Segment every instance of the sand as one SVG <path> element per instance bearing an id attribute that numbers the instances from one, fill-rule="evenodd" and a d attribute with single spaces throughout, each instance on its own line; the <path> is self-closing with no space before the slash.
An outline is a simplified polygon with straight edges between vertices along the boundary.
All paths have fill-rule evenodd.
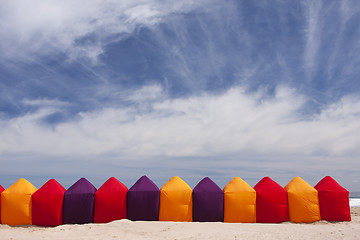
<path id="1" fill-rule="evenodd" d="M 116 221 L 106 224 L 64 225 L 52 228 L 39 227 L 33 226 L 25 226 L 11 227 L 7 225 L 0 225 L 0 240 L 7 240 L 28 239 L 26 240 L 49 239 L 53 240 L 60 239 L 132 239 L 136 240 L 145 239 L 197 239 L 201 240 L 208 239 L 325 239 L 360 239 L 360 207 L 351 207 L 352 218 L 352 222 L 337 222 L 335 223 L 323 221 L 309 224 L 296 224 L 287 222 L 280 224 L 252 224 L 230 223 L 207 223 L 157 222 L 134 222 L 127 220 L 122 220 Z"/>

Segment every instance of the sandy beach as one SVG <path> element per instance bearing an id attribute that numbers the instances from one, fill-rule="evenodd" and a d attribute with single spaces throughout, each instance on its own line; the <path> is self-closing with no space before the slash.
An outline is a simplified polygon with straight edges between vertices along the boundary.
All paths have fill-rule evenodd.
<path id="1" fill-rule="evenodd" d="M 202 223 L 192 222 L 188 223 L 178 222 L 134 222 L 127 220 L 122 220 L 116 221 L 106 224 L 64 225 L 52 228 L 39 227 L 35 226 L 25 226 L 11 227 L 7 225 L 0 225 L 0 240 L 35 239 L 77 239 L 161 239 L 193 239 L 252 239 L 359 239 L 360 235 L 360 207 L 351 207 L 352 222 L 338 222 L 334 223 L 330 222 L 322 221 L 310 224 L 296 224 L 287 222 L 280 224 L 261 224 L 221 223 Z"/>

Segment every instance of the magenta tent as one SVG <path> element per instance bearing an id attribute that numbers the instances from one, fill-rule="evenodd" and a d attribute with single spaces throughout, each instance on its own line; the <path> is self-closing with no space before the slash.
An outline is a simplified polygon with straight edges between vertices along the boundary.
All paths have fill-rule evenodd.
<path id="1" fill-rule="evenodd" d="M 114 177 L 110 177 L 95 193 L 95 197 L 94 220 L 95 223 L 107 223 L 116 220 L 125 219 L 127 210 L 126 211 L 127 194 L 128 190 L 127 187 Z"/>
<path id="2" fill-rule="evenodd" d="M 150 180 L 147 176 L 142 176 L 129 190 L 127 196 L 127 215 L 128 219 L 134 221 L 138 220 L 147 221 L 158 221 L 159 215 L 160 195 L 160 191 L 156 184 Z"/>
<path id="3" fill-rule="evenodd" d="M 94 208 L 95 195 L 96 189 L 87 179 L 81 178 L 75 183 L 66 191 L 64 195 L 63 210 L 63 224 L 78 224 L 91 223 L 93 222 Z"/>
<path id="4" fill-rule="evenodd" d="M 265 177 L 257 183 L 254 187 L 256 194 L 256 221 L 259 223 L 278 223 L 282 222 L 289 221 L 288 206 L 287 191 L 277 183 L 268 177 Z"/>
<path id="5" fill-rule="evenodd" d="M 351 221 L 351 218 L 349 202 L 349 192 L 338 183 L 334 179 L 329 176 L 325 176 L 314 188 L 318 191 L 321 220 L 334 221 Z"/>
<path id="6" fill-rule="evenodd" d="M 32 195 L 32 224 L 40 226 L 55 226 L 63 224 L 63 204 L 64 194 L 66 190 L 54 179 L 51 179 L 47 182 L 38 190 Z"/>
<path id="7" fill-rule="evenodd" d="M 197 184 L 193 190 L 193 195 L 192 193 L 193 201 L 193 222 L 222 222 L 224 217 L 224 194 L 221 188 L 209 178 L 207 176 Z"/>

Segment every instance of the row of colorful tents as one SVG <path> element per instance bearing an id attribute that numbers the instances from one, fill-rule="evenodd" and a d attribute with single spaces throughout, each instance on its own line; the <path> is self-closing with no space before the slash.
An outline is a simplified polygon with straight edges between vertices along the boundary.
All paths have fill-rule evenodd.
<path id="1" fill-rule="evenodd" d="M 236 222 L 241 223 L 278 223 L 287 221 L 298 222 L 313 222 L 321 220 L 334 221 L 351 221 L 349 202 L 349 192 L 338 184 L 334 179 L 328 176 L 323 178 L 314 188 L 298 176 L 283 187 L 268 177 L 263 178 L 253 188 L 239 177 L 235 177 L 222 189 L 208 177 L 201 180 L 193 190 L 180 178 L 176 176 L 172 178 L 159 189 L 148 177 L 143 176 L 129 189 L 113 176 L 105 182 L 98 190 L 85 178 L 81 178 L 67 190 L 54 179 L 49 180 L 38 190 L 29 182 L 22 178 L 5 190 L 0 185 L 1 199 L 1 223 L 12 225 L 25 225 L 54 226 L 65 224 L 104 223 L 126 218 L 131 220 L 158 221 Z"/>

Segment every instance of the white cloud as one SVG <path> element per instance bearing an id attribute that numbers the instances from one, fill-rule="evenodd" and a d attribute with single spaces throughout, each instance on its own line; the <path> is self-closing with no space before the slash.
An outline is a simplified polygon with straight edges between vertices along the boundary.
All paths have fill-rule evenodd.
<path id="1" fill-rule="evenodd" d="M 76 120 L 62 123 L 53 128 L 41 124 L 41 119 L 61 108 L 62 103 L 51 108 L 52 102 L 39 100 L 39 104 L 44 106 L 36 112 L 1 122 L 0 154 L 17 154 L 30 152 L 34 154 L 54 156 L 78 156 L 116 154 L 132 159 L 150 159 L 156 157 L 190 157 L 231 155 L 245 153 L 256 156 L 271 155 L 315 156 L 334 157 L 343 156 L 352 157 L 360 154 L 358 147 L 360 143 L 360 105 L 357 98 L 346 97 L 311 118 L 302 118 L 299 112 L 305 102 L 304 97 L 297 94 L 293 89 L 279 88 L 274 97 L 264 98 L 263 93 L 247 94 L 240 88 L 233 88 L 221 95 L 204 94 L 200 96 L 183 99 L 167 100 L 158 86 L 148 86 L 135 92 L 128 98 L 135 102 L 150 99 L 150 108 L 144 111 L 137 104 L 122 108 L 106 108 L 93 112 L 81 113 Z M 37 101 L 32 101 L 31 104 L 37 104 Z"/>
<path id="2" fill-rule="evenodd" d="M 141 25 L 150 27 L 159 22 L 166 16 L 176 13 L 185 13 L 199 7 L 204 4 L 204 1 L 194 1 L 190 0 L 175 2 L 168 2 L 147 0 L 127 1 L 109 1 L 93 0 L 59 1 L 51 0 L 46 2 L 37 0 L 33 1 L 19 0 L 13 1 L 7 0 L 1 2 L 0 9 L 0 35 L 2 36 L 0 42 L 0 50 L 2 57 L 6 56 L 11 58 L 16 57 L 20 58 L 27 54 L 47 54 L 53 52 L 64 52 L 73 58 L 86 57 L 96 61 L 98 55 L 102 53 L 103 49 L 103 45 L 110 41 L 121 38 L 121 34 L 131 33 L 137 26 Z"/>
<path id="3" fill-rule="evenodd" d="M 358 174 L 358 157 L 360 153 L 360 106 L 358 97 L 347 96 L 312 117 L 303 117 L 300 113 L 307 99 L 295 91 L 286 87 L 278 88 L 275 95 L 271 97 L 260 91 L 250 95 L 238 86 L 220 95 L 205 94 L 194 97 L 169 100 L 159 86 L 147 86 L 129 94 L 125 94 L 123 98 L 132 102 L 127 108 L 105 108 L 96 111 L 80 113 L 77 118 L 53 126 L 43 123 L 42 119 L 67 107 L 66 103 L 42 99 L 27 101 L 30 105 L 39 107 L 37 111 L 13 119 L 0 120 L 0 152 L 1 174 L 24 175 L 26 172 L 64 176 L 71 173 L 75 180 L 79 175 L 100 176 L 99 183 L 111 175 L 120 176 L 131 184 L 141 174 L 153 175 L 161 184 L 174 175 L 181 175 L 194 185 L 206 174 L 223 186 L 233 177 L 238 175 L 243 176 L 253 185 L 264 175 L 272 176 L 284 185 L 296 175 L 304 177 L 313 185 L 325 175 L 331 175 L 342 182 L 349 190 L 358 191 L 358 187 L 353 180 Z M 71 183 L 70 178 L 63 177 L 65 182 Z M 144 102 L 147 107 L 143 108 Z"/>

